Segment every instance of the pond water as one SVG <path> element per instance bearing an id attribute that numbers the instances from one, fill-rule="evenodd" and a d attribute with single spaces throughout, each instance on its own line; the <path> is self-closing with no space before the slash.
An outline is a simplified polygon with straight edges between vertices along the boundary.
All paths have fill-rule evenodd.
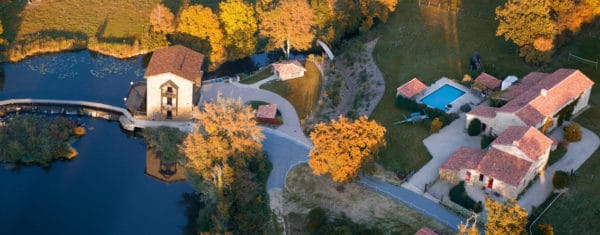
<path id="1" fill-rule="evenodd" d="M 145 175 L 146 150 L 142 139 L 123 133 L 118 123 L 84 118 L 89 133 L 73 145 L 80 152 L 78 157 L 72 161 L 54 162 L 49 170 L 34 166 L 10 170 L 0 166 L 0 234 L 181 234 L 187 222 L 185 212 L 186 206 L 181 203 L 185 195 L 194 191 L 191 185 L 186 182 L 167 184 Z M 143 80 L 144 56 L 128 60 L 118 60 L 84 51 L 79 51 L 35 57 L 16 64 L 0 64 L 0 100 L 11 98 L 43 98 L 87 100 L 122 106 L 131 81 Z"/>

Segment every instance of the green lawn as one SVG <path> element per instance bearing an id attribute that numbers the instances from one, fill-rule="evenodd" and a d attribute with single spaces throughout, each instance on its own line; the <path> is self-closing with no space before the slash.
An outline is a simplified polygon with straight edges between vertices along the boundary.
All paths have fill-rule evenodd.
<path id="1" fill-rule="evenodd" d="M 240 83 L 247 84 L 252 84 L 267 78 L 274 74 L 273 73 L 270 67 L 271 66 L 268 67 L 263 69 L 251 75 L 240 79 Z"/>
<path id="2" fill-rule="evenodd" d="M 263 85 L 259 88 L 274 92 L 287 99 L 294 107 L 300 119 L 306 118 L 314 107 L 320 95 L 321 84 L 320 73 L 315 64 L 311 62 L 306 62 L 305 66 L 307 70 L 304 77 L 283 81 L 275 81 Z"/>
<path id="3" fill-rule="evenodd" d="M 428 124 L 414 126 L 409 124 L 397 125 L 390 124 L 402 119 L 402 113 L 408 115 L 409 111 L 397 109 L 394 104 L 396 88 L 405 82 L 416 77 L 429 84 L 444 76 L 454 79 L 461 79 L 464 73 L 468 73 L 469 58 L 474 51 L 478 51 L 481 55 L 484 67 L 487 72 L 502 78 L 509 74 L 514 74 L 521 76 L 534 69 L 524 64 L 515 52 L 515 47 L 502 39 L 495 36 L 496 22 L 461 13 L 457 15 L 430 7 L 420 7 L 413 1 L 401 1 L 395 13 L 391 15 L 387 23 L 379 26 L 376 30 L 382 36 L 374 51 L 374 57 L 384 76 L 386 87 L 385 94 L 371 116 L 387 128 L 386 139 L 389 145 L 381 154 L 380 163 L 389 170 L 417 170 L 425 164 L 431 157 L 422 143 L 423 139 L 430 135 Z M 460 7 L 466 12 L 479 12 L 488 14 L 493 14 L 498 1 L 486 0 L 472 2 L 466 2 Z"/>
<path id="4" fill-rule="evenodd" d="M 402 118 L 401 114 L 409 112 L 396 109 L 393 102 L 396 87 L 416 76 L 429 84 L 443 76 L 459 80 L 468 70 L 468 59 L 473 51 L 478 51 L 481 55 L 485 71 L 501 79 L 510 74 L 514 74 L 520 77 L 532 71 L 552 72 L 558 68 L 570 68 L 579 69 L 598 84 L 600 84 L 600 71 L 589 65 L 568 59 L 569 52 L 596 61 L 600 52 L 600 26 L 588 26 L 555 53 L 553 62 L 543 67 L 535 67 L 527 65 L 517 56 L 514 45 L 495 36 L 496 22 L 471 15 L 475 12 L 490 15 L 498 2 L 489 0 L 465 2 L 461 8 L 470 14 L 461 14 L 455 16 L 439 10 L 426 7 L 418 8 L 413 1 L 400 2 L 397 8 L 397 12 L 390 16 L 389 22 L 377 28 L 382 37 L 373 53 L 386 81 L 386 91 L 382 100 L 372 115 L 374 119 L 386 126 L 388 146 L 379 161 L 388 169 L 417 169 L 431 159 L 421 141 L 429 134 L 428 126 L 397 126 L 389 124 Z M 600 212 L 596 205 L 600 205 L 600 178 L 597 172 L 600 167 L 600 154 L 598 150 L 580 169 L 568 190 L 537 223 L 550 223 L 558 234 L 586 234 L 600 229 L 600 224 L 596 223 Z M 598 134 L 600 130 L 600 96 L 597 84 L 593 89 L 590 103 L 592 107 L 574 121 Z"/>

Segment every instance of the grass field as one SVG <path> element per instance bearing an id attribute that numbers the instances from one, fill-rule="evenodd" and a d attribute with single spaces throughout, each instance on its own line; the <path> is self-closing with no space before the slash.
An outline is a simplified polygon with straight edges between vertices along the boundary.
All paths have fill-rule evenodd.
<path id="1" fill-rule="evenodd" d="M 301 212 L 316 207 L 322 207 L 333 213 L 338 214 L 344 213 L 355 222 L 379 228 L 392 234 L 413 234 L 419 229 L 424 226 L 440 231 L 443 234 L 450 234 L 451 230 L 443 225 L 416 211 L 383 195 L 368 189 L 357 183 L 349 183 L 344 186 L 342 191 L 335 188 L 340 184 L 333 181 L 327 176 L 317 176 L 313 175 L 310 169 L 305 163 L 289 171 L 286 181 L 286 190 L 283 195 L 286 200 L 286 208 L 293 208 L 292 212 Z M 302 221 L 292 221 L 288 220 L 289 223 L 304 222 Z"/>
<path id="2" fill-rule="evenodd" d="M 265 68 L 251 75 L 240 79 L 240 83 L 247 84 L 252 84 L 267 78 L 272 75 L 273 75 L 273 73 L 270 67 L 266 68 Z"/>
<path id="3" fill-rule="evenodd" d="M 514 45 L 495 36 L 496 22 L 488 18 L 462 13 L 455 16 L 444 11 L 428 7 L 417 7 L 413 0 L 399 2 L 396 13 L 391 16 L 388 23 L 377 29 L 382 36 L 374 53 L 376 60 L 386 79 L 386 92 L 381 102 L 377 107 L 372 117 L 386 126 L 388 145 L 380 161 L 387 169 L 418 169 L 431 158 L 421 142 L 428 134 L 428 126 L 395 126 L 389 124 L 400 119 L 400 114 L 408 111 L 398 110 L 394 105 L 395 88 L 414 77 L 430 83 L 443 76 L 459 80 L 468 70 L 468 62 L 472 51 L 478 51 L 481 55 L 485 71 L 501 79 L 510 73 L 520 77 L 532 71 L 540 71 L 551 72 L 558 68 L 570 68 L 579 69 L 596 82 L 590 101 L 591 108 L 574 120 L 597 134 L 600 130 L 600 96 L 598 85 L 600 81 L 600 71 L 590 65 L 569 59 L 569 52 L 594 61 L 600 59 L 600 26 L 588 26 L 555 53 L 553 62 L 543 67 L 533 67 L 525 64 L 516 54 Z M 600 179 L 597 175 L 600 164 L 600 154 L 597 150 L 592 156 L 580 169 L 568 190 L 536 224 L 548 223 L 554 226 L 556 234 L 588 234 L 592 231 L 600 231 L 600 225 L 597 221 L 600 211 L 596 205 L 600 205 Z M 490 16 L 498 2 L 489 0 L 465 2 L 460 8 L 467 12 Z"/>
<path id="4" fill-rule="evenodd" d="M 145 35 L 149 28 L 149 18 L 151 10 L 162 1 L 158 0 L 141 1 L 137 0 L 90 0 L 86 1 L 74 0 L 64 0 L 60 1 L 44 1 L 34 4 L 27 4 L 23 1 L 0 1 L 0 16 L 5 26 L 4 38 L 11 42 L 12 49 L 17 44 L 38 44 L 34 50 L 31 45 L 18 54 L 29 54 L 46 51 L 54 51 L 58 50 L 56 43 L 52 44 L 47 41 L 51 40 L 65 40 L 74 38 L 84 41 L 83 48 L 88 40 L 93 41 L 98 50 L 105 51 L 123 49 L 126 45 L 131 47 L 134 41 L 140 41 L 145 44 L 151 39 Z M 172 9 L 178 9 L 179 1 L 173 1 L 168 4 Z M 82 43 L 78 43 L 73 49 L 81 48 Z M 140 45 L 144 47 L 151 45 Z"/>
<path id="5" fill-rule="evenodd" d="M 300 119 L 305 118 L 311 111 L 314 107 L 319 97 L 321 87 L 320 72 L 314 63 L 310 62 L 306 62 L 305 67 L 307 70 L 304 77 L 283 81 L 275 81 L 263 85 L 259 88 L 274 92 L 287 99 L 294 107 Z"/>
<path id="6" fill-rule="evenodd" d="M 395 107 L 394 102 L 396 87 L 415 77 L 429 84 L 444 76 L 453 79 L 461 79 L 464 73 L 468 73 L 469 58 L 474 51 L 480 52 L 485 71 L 502 79 L 509 74 L 521 76 L 534 69 L 524 65 L 521 59 L 516 55 L 514 46 L 495 36 L 496 21 L 461 13 L 456 14 L 431 7 L 418 6 L 414 0 L 399 2 L 396 12 L 389 19 L 387 23 L 377 28 L 377 32 L 382 36 L 374 51 L 374 57 L 384 77 L 386 84 L 385 94 L 371 116 L 387 128 L 386 139 L 389 146 L 382 152 L 380 163 L 389 170 L 417 170 L 431 158 L 421 141 L 430 134 L 428 124 L 414 126 L 409 124 L 395 125 L 390 124 L 402 119 L 402 115 L 410 112 Z M 466 2 L 460 7 L 465 12 L 478 12 L 489 15 L 493 13 L 498 1 L 485 0 L 473 2 Z"/>

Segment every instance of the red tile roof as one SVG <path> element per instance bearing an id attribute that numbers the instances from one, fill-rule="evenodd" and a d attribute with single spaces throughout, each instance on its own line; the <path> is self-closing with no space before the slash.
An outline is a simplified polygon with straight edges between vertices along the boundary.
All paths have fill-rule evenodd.
<path id="1" fill-rule="evenodd" d="M 495 148 L 491 148 L 486 154 L 480 162 L 477 170 L 483 174 L 511 185 L 518 186 L 526 175 L 532 164 L 532 163 L 528 161 L 503 151 L 501 151 Z"/>
<path id="2" fill-rule="evenodd" d="M 299 61 L 295 60 L 287 60 L 289 61 L 284 61 L 277 63 L 273 63 L 272 65 L 274 70 L 278 71 L 281 74 L 288 74 L 293 73 L 293 74 L 302 72 L 306 70 L 302 64 Z"/>
<path id="3" fill-rule="evenodd" d="M 467 114 L 478 116 L 481 117 L 494 118 L 496 114 L 496 108 L 488 106 L 479 105 L 474 109 Z"/>
<path id="4" fill-rule="evenodd" d="M 553 143 L 552 139 L 547 137 L 535 128 L 533 127 L 512 126 L 508 128 L 492 142 L 492 146 L 497 145 L 505 145 L 512 146 L 516 147 L 533 161 L 537 161 L 541 155 L 545 153 L 551 147 Z"/>
<path id="5" fill-rule="evenodd" d="M 180 45 L 176 45 L 160 49 L 154 51 L 144 76 L 146 78 L 156 75 L 166 73 L 171 73 L 191 81 L 194 82 L 202 76 L 201 67 L 204 56 L 202 54 Z"/>
<path id="6" fill-rule="evenodd" d="M 551 74 L 537 73 L 531 73 L 521 80 L 521 82 L 510 87 L 508 92 L 502 95 L 508 99 L 512 98 L 507 104 L 496 111 L 502 112 L 515 113 L 526 125 L 535 125 L 542 121 L 545 117 L 552 115 L 559 111 L 561 108 L 581 95 L 581 93 L 592 86 L 595 83 L 578 70 L 566 69 L 560 69 Z"/>
<path id="7" fill-rule="evenodd" d="M 442 164 L 441 169 L 455 170 L 456 171 L 463 169 L 476 169 L 479 163 L 485 154 L 486 150 L 465 147 L 461 147 L 454 153 L 451 156 L 447 161 Z"/>
<path id="8" fill-rule="evenodd" d="M 438 233 L 427 227 L 422 227 L 422 228 L 418 230 L 415 234 L 416 235 L 438 235 Z"/>
<path id="9" fill-rule="evenodd" d="M 413 79 L 409 81 L 401 86 L 397 88 L 397 95 L 401 95 L 408 98 L 412 98 L 413 97 L 427 88 L 427 85 L 426 85 L 418 79 L 417 78 L 413 78 Z"/>
<path id="10" fill-rule="evenodd" d="M 478 82 L 478 81 L 485 85 L 487 88 L 493 90 L 493 89 L 497 89 L 500 87 L 501 83 L 501 81 L 490 75 L 484 72 L 485 73 L 481 73 L 474 81 L 474 82 Z"/>
<path id="11" fill-rule="evenodd" d="M 258 110 L 256 114 L 256 117 L 259 118 L 268 118 L 272 119 L 276 117 L 277 107 L 277 105 L 275 104 L 268 104 L 266 105 L 262 105 L 258 106 Z"/>

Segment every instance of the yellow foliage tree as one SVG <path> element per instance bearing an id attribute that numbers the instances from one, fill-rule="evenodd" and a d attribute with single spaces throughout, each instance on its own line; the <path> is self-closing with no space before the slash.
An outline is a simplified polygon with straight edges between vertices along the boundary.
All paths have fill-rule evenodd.
<path id="1" fill-rule="evenodd" d="M 464 74 L 463 79 L 462 77 L 462 82 L 465 83 L 470 82 L 472 81 L 472 77 L 468 74 Z"/>
<path id="2" fill-rule="evenodd" d="M 357 178 L 358 174 L 362 167 L 371 162 L 378 153 L 379 149 L 385 145 L 384 136 L 386 129 L 374 121 L 369 121 L 366 116 L 361 117 L 353 122 L 342 116 L 340 116 L 338 121 L 334 120 L 329 124 L 319 123 L 310 135 L 314 148 L 309 152 L 310 159 L 308 163 L 315 175 L 329 174 L 335 182 L 345 183 Z"/>
<path id="3" fill-rule="evenodd" d="M 183 142 L 181 150 L 187 158 L 186 165 L 190 172 L 201 177 L 200 187 L 202 191 L 214 194 L 217 202 L 217 218 L 214 222 L 217 231 L 224 231 L 227 227 L 229 211 L 229 205 L 224 198 L 224 189 L 231 186 L 235 177 L 235 169 L 246 167 L 249 159 L 258 155 L 262 147 L 261 142 L 264 137 L 254 118 L 254 112 L 251 107 L 242 105 L 241 100 L 224 99 L 219 95 L 215 103 L 205 103 L 199 119 L 197 129 L 188 135 Z"/>
<path id="4" fill-rule="evenodd" d="M 219 14 L 219 18 L 223 26 L 225 34 L 225 46 L 227 50 L 227 55 L 228 59 L 233 60 L 243 58 L 251 55 L 255 52 L 257 41 L 256 35 L 258 28 L 256 15 L 253 6 L 241 0 L 227 0 L 219 4 L 220 11 Z"/>
<path id="5" fill-rule="evenodd" d="M 439 118 L 436 117 L 432 122 L 431 125 L 431 132 L 434 133 L 438 133 L 441 129 L 443 127 L 443 123 L 441 122 Z"/>
<path id="6" fill-rule="evenodd" d="M 466 222 L 463 225 L 462 221 L 461 224 L 458 225 L 458 231 L 457 235 L 479 235 L 479 232 L 477 228 L 477 214 L 473 214 L 471 217 L 467 218 Z"/>
<path id="7" fill-rule="evenodd" d="M 389 13 L 395 11 L 396 5 L 399 2 L 396 0 L 360 0 L 360 6 L 361 12 L 365 18 L 363 20 L 359 29 L 363 32 L 370 29 L 374 23 L 374 19 L 377 18 L 384 22 L 388 20 Z"/>
<path id="8" fill-rule="evenodd" d="M 173 13 L 163 4 L 159 4 L 151 11 L 150 22 L 153 31 L 157 32 L 170 33 L 175 30 L 174 17 Z"/>
<path id="9" fill-rule="evenodd" d="M 205 40 L 207 40 L 211 48 L 209 58 L 211 63 L 209 67 L 209 71 L 215 69 L 226 60 L 226 54 L 224 44 L 224 35 L 221 29 L 217 16 L 213 13 L 211 9 L 200 5 L 195 5 L 185 9 L 180 13 L 179 22 L 177 27 L 177 31 L 183 33 Z"/>
<path id="10" fill-rule="evenodd" d="M 259 25 L 260 35 L 269 39 L 268 47 L 272 48 L 281 48 L 288 59 L 291 48 L 298 50 L 305 50 L 311 48 L 314 37 L 315 17 L 313 12 L 306 0 L 281 0 L 276 7 L 272 10 L 265 12 L 261 15 L 261 21 Z"/>
<path id="11" fill-rule="evenodd" d="M 4 34 L 3 33 L 3 25 L 1 19 L 0 21 L 0 35 Z M 4 41 L 4 39 L 2 38 L 0 38 L 0 43 L 1 45 Z"/>
<path id="12" fill-rule="evenodd" d="M 495 201 L 489 198 L 486 198 L 485 203 L 485 208 L 488 213 L 488 219 L 485 228 L 485 235 L 525 234 L 525 226 L 527 223 L 527 212 L 517 204 L 515 200 L 509 200 L 509 202 L 504 204 Z"/>

